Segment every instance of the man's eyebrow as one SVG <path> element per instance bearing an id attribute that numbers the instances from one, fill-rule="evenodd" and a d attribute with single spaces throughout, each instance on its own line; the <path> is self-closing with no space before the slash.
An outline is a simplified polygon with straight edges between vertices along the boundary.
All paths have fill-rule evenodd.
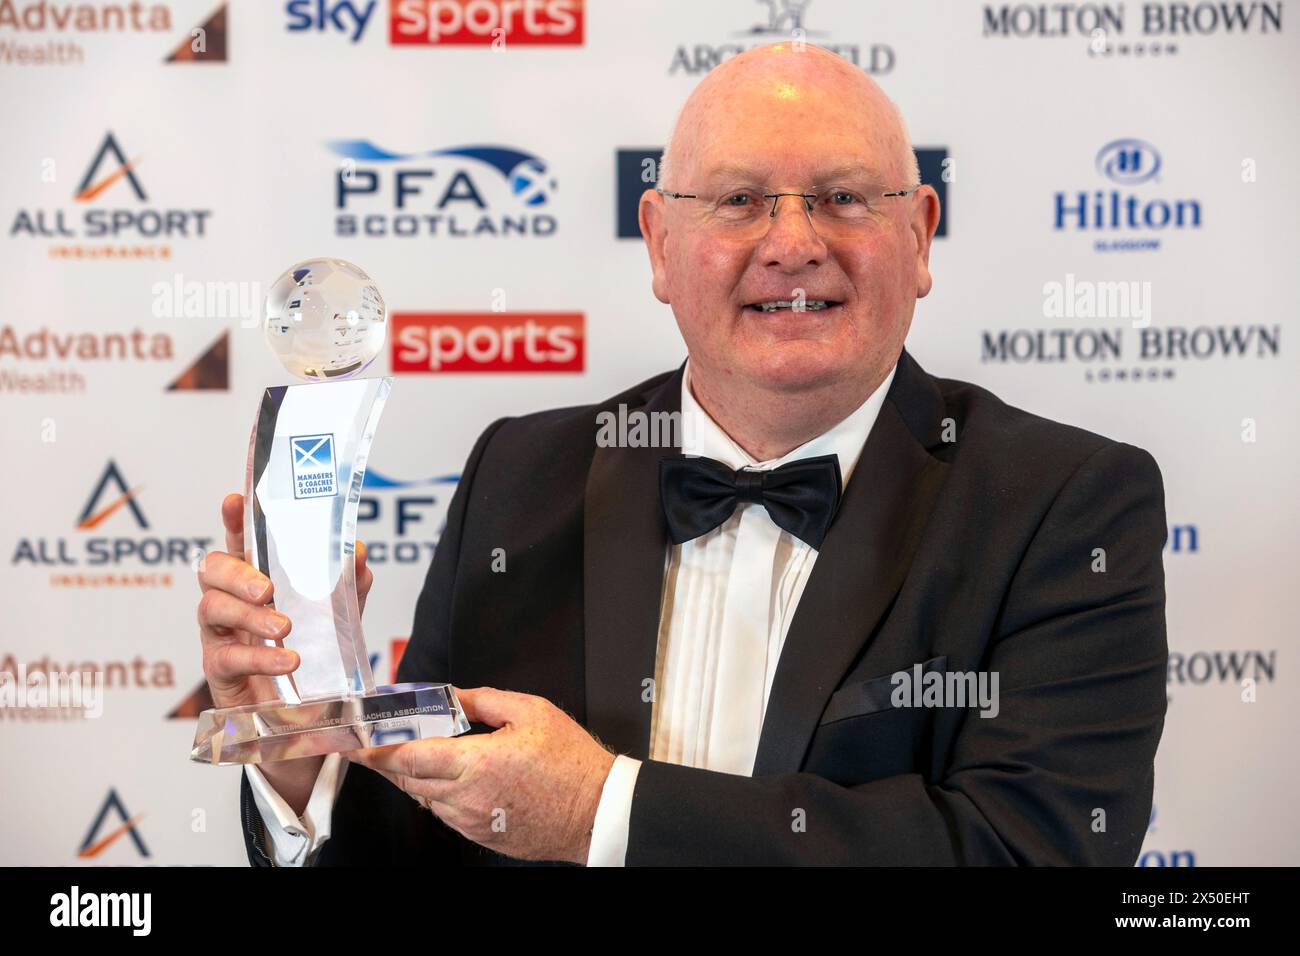
<path id="1" fill-rule="evenodd" d="M 883 182 L 882 175 L 879 171 L 865 164 L 859 163 L 851 163 L 832 168 L 821 173 L 816 179 L 823 182 L 844 177 L 866 177 L 875 182 Z"/>
<path id="2" fill-rule="evenodd" d="M 708 181 L 713 181 L 725 176 L 743 179 L 753 179 L 762 175 L 760 171 L 736 164 L 721 164 L 713 168 L 704 178 Z"/>
<path id="3" fill-rule="evenodd" d="M 884 182 L 879 171 L 863 163 L 847 163 L 824 169 L 812 178 L 814 182 L 823 183 L 846 177 L 865 177 L 874 182 Z M 707 182 L 714 182 L 724 177 L 741 179 L 747 181 L 762 178 L 771 178 L 763 171 L 736 164 L 727 163 L 714 167 L 703 179 Z"/>

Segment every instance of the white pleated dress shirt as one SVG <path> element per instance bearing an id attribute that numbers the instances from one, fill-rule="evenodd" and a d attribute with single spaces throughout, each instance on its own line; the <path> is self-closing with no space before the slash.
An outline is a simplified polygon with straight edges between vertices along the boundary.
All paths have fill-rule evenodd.
<path id="1" fill-rule="evenodd" d="M 760 503 L 740 503 L 732 517 L 710 533 L 667 549 L 662 594 L 649 757 L 654 760 L 746 776 L 752 774 L 766 707 L 780 655 L 794 613 L 817 558 L 818 551 L 776 526 Z M 746 453 L 704 411 L 691 393 L 689 360 L 683 374 L 681 404 L 686 430 L 683 454 L 710 457 L 734 469 L 770 470 L 793 460 L 837 454 L 843 483 L 848 482 L 894 378 L 896 365 L 863 404 L 836 426 L 780 458 L 759 463 Z M 251 785 L 280 866 L 301 865 L 312 858 L 329 835 L 329 814 L 343 776 L 339 755 L 328 757 L 302 819 L 297 819 L 254 767 L 248 768 Z M 625 862 L 632 800 L 641 761 L 621 754 L 616 758 L 601 792 L 587 862 L 589 866 L 619 866 Z"/>

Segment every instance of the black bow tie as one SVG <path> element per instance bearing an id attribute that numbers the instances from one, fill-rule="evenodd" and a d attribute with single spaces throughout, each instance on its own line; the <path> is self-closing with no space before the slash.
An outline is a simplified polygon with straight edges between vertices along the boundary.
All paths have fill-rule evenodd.
<path id="1" fill-rule="evenodd" d="M 678 457 L 661 459 L 660 474 L 661 499 L 672 543 L 679 544 L 707 533 L 726 521 L 741 501 L 762 504 L 776 525 L 819 551 L 834 516 L 840 496 L 841 480 L 838 455 L 825 455 L 794 461 L 769 471 L 733 470 L 721 462 L 705 457 Z"/>

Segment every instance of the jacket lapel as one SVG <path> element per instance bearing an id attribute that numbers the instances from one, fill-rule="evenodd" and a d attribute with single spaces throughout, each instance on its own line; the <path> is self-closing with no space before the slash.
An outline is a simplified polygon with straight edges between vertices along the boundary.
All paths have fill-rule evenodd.
<path id="1" fill-rule="evenodd" d="M 663 580 L 668 541 L 659 494 L 659 460 L 674 450 L 661 447 L 597 447 L 587 479 L 584 513 L 584 576 L 586 727 L 608 746 L 642 760 L 648 757 L 652 707 L 645 681 L 654 678 Z M 680 412 L 682 373 L 681 367 L 660 385 L 628 401 L 628 412 Z"/>
<path id="2" fill-rule="evenodd" d="M 766 711 L 754 771 L 755 776 L 797 771 L 828 699 L 873 632 L 904 579 L 949 466 L 929 453 L 940 445 L 944 403 L 935 383 L 904 350 L 891 388 L 870 433 L 802 595 L 783 646 Z"/>

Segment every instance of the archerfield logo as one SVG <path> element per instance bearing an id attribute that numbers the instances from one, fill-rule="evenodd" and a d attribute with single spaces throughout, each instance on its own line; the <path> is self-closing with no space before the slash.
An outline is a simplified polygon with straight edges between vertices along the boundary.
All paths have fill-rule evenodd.
<path id="1" fill-rule="evenodd" d="M 139 502 L 140 486 L 129 486 L 115 461 L 110 459 L 98 478 L 75 525 L 78 532 L 97 532 L 103 525 L 121 528 L 123 523 L 133 523 L 137 532 L 131 535 L 121 530 L 115 535 L 21 538 L 16 544 L 10 566 L 49 569 L 49 584 L 56 587 L 77 587 L 148 588 L 173 586 L 173 572 L 194 570 L 199 560 L 212 546 L 212 537 L 159 536 L 139 533 L 152 530 Z"/>
<path id="2" fill-rule="evenodd" d="M 116 39 L 122 34 L 166 34 L 173 38 L 163 59 L 164 63 L 225 62 L 227 53 L 227 4 L 222 4 L 203 21 L 178 37 L 172 23 L 172 4 L 129 0 L 125 2 L 75 3 L 52 0 L 0 0 L 0 66 L 81 66 L 86 64 L 86 43 L 101 37 Z"/>
<path id="3" fill-rule="evenodd" d="M 842 39 L 842 32 L 834 36 L 822 27 L 826 21 L 809 21 L 806 15 L 811 0 L 765 0 L 759 20 L 753 21 L 753 4 L 741 4 L 732 0 L 738 22 L 750 21 L 746 26 L 732 32 L 730 41 L 720 42 L 691 41 L 680 43 L 673 52 L 668 69 L 668 75 L 702 76 L 723 62 L 751 48 L 786 38 L 797 50 L 801 44 L 811 43 L 839 56 L 872 76 L 884 75 L 893 71 L 896 59 L 894 48 L 888 44 L 855 38 L 848 40 Z"/>
<path id="4" fill-rule="evenodd" d="M 128 156 L 111 130 L 100 143 L 72 195 L 73 208 L 21 208 L 14 214 L 8 236 L 53 241 L 50 248 L 51 258 L 76 259 L 169 259 L 172 253 L 171 241 L 204 239 L 211 210 L 151 205 L 139 173 L 140 155 Z M 52 158 L 43 165 L 42 180 L 55 183 L 59 175 L 57 165 Z"/>
<path id="5" fill-rule="evenodd" d="M 496 49 L 507 49 L 513 45 L 580 45 L 584 44 L 585 0 L 390 0 L 390 43 L 395 46 L 490 46 Z"/>
<path id="6" fill-rule="evenodd" d="M 1081 53 L 1094 57 L 1141 57 L 1152 61 L 1180 54 L 1183 42 L 1194 45 L 1208 38 L 1253 35 L 1276 35 L 1282 32 L 1283 1 L 1249 2 L 1026 4 L 984 5 L 981 20 L 983 37 L 1074 41 Z"/>
<path id="7" fill-rule="evenodd" d="M 445 239 L 510 237 L 548 237 L 554 235 L 558 225 L 548 206 L 557 183 L 540 156 L 504 146 L 474 146 L 443 148 L 417 153 L 391 153 L 364 139 L 329 142 L 328 147 L 339 159 L 335 172 L 335 235 L 351 238 L 415 237 Z"/>
<path id="8" fill-rule="evenodd" d="M 579 312 L 477 313 L 396 313 L 392 315 L 392 370 L 396 373 L 464 372 L 582 372 L 585 366 L 584 314 Z"/>

